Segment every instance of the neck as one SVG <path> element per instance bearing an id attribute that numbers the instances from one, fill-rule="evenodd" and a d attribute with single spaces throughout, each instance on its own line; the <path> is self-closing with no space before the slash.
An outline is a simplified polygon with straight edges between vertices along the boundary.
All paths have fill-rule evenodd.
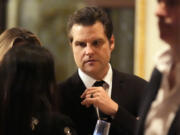
<path id="1" fill-rule="evenodd" d="M 173 63 L 177 63 L 180 62 L 180 46 L 176 45 L 172 46 L 171 45 L 172 51 Z"/>
<path id="2" fill-rule="evenodd" d="M 96 80 L 98 81 L 103 80 L 103 79 L 107 73 L 105 74 L 99 75 L 95 74 L 91 75 L 93 74 L 89 75 Z"/>
<path id="3" fill-rule="evenodd" d="M 100 72 L 91 74 L 88 75 L 90 76 L 96 80 L 102 80 L 107 74 L 109 70 L 110 66 L 108 65 L 105 69 Z"/>

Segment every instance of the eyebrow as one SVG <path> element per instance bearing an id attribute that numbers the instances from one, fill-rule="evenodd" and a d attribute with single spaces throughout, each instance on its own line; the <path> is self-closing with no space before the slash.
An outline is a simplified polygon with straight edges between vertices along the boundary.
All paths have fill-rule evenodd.
<path id="1" fill-rule="evenodd" d="M 75 44 L 80 43 L 84 43 L 86 41 L 76 41 L 74 42 Z"/>

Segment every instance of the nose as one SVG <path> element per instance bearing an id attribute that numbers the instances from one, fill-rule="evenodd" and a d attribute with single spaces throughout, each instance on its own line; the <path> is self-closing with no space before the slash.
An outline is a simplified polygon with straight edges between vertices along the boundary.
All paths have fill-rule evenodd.
<path id="1" fill-rule="evenodd" d="M 86 55 L 90 55 L 94 53 L 94 51 L 93 47 L 89 44 L 88 43 L 85 49 L 85 53 Z"/>
<path id="2" fill-rule="evenodd" d="M 159 1 L 156 11 L 156 16 L 161 17 L 166 16 L 167 13 L 166 8 L 166 4 L 165 3 L 161 1 L 160 3 Z"/>

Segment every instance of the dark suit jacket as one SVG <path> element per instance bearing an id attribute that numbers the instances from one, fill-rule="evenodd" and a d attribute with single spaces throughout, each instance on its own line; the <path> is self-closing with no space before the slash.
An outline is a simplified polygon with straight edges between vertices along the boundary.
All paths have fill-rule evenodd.
<path id="1" fill-rule="evenodd" d="M 115 70 L 113 70 L 112 91 L 111 97 L 114 101 L 118 103 L 119 107 L 117 114 L 113 120 L 111 124 L 110 135 L 119 135 L 132 134 L 134 131 L 134 123 L 136 122 L 136 118 L 138 115 L 139 104 L 143 94 L 146 83 L 147 82 L 142 79 L 133 75 L 125 74 L 126 73 L 121 73 Z M 97 119 L 95 109 L 92 105 L 90 108 L 86 108 L 86 107 L 81 105 L 81 100 L 80 96 L 84 91 L 86 89 L 85 86 L 79 76 L 77 72 L 75 74 L 64 82 L 59 85 L 59 90 L 60 88 L 61 95 L 60 99 L 62 99 L 60 108 L 62 112 L 71 117 L 71 118 L 76 125 L 77 133 L 80 135 L 85 135 L 92 134 L 94 130 Z"/>
<path id="2" fill-rule="evenodd" d="M 70 118 L 66 116 L 58 113 L 41 113 L 35 118 L 38 118 L 39 122 L 35 127 L 35 131 L 34 129 L 30 134 L 31 135 L 69 135 L 67 131 L 65 131 L 65 129 L 67 130 L 68 129 L 71 133 L 71 135 L 77 135 L 75 130 L 74 125 L 72 122 L 72 120 L 68 119 Z"/>
<path id="3" fill-rule="evenodd" d="M 142 116 L 137 127 L 135 135 L 143 135 L 144 133 L 144 128 L 145 122 L 147 115 L 148 112 L 151 106 L 151 104 L 155 99 L 158 92 L 159 87 L 160 87 L 162 76 L 162 74 L 155 68 L 152 74 L 151 79 L 148 85 L 147 86 L 146 90 L 145 90 L 146 92 L 144 96 L 140 110 L 140 115 Z M 168 135 L 180 135 L 180 109 L 179 109 L 176 114 L 176 116 L 169 130 Z"/>
<path id="4" fill-rule="evenodd" d="M 16 120 L 16 124 L 17 125 L 13 124 L 14 125 L 8 124 L 8 129 L 3 130 L 5 131 L 3 135 L 70 135 L 70 134 L 67 133 L 67 128 L 71 133 L 71 135 L 75 135 L 77 135 L 75 130 L 74 125 L 70 119 L 66 116 L 58 113 L 46 112 L 37 112 L 37 113 L 33 115 L 38 121 L 38 123 L 32 125 L 34 125 L 33 131 L 32 129 L 31 129 L 29 124 L 28 124 L 27 120 L 23 123 L 28 126 L 27 127 L 25 126 L 21 127 L 19 122 L 20 121 Z M 66 128 L 66 132 L 64 131 Z M 8 123 L 3 123 L 6 124 Z"/>

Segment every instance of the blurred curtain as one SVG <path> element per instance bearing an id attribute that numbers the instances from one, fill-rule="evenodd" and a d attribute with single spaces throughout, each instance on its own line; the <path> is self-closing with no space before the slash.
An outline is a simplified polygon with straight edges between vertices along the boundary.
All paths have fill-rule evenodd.
<path id="1" fill-rule="evenodd" d="M 143 78 L 145 77 L 145 49 L 146 27 L 146 0 L 136 0 L 136 13 L 135 17 L 136 15 L 135 26 L 135 47 L 134 64 L 134 73 L 139 76 Z"/>
<path id="2" fill-rule="evenodd" d="M 0 33 L 5 30 L 6 26 L 6 10 L 7 4 L 7 0 L 0 0 Z"/>

